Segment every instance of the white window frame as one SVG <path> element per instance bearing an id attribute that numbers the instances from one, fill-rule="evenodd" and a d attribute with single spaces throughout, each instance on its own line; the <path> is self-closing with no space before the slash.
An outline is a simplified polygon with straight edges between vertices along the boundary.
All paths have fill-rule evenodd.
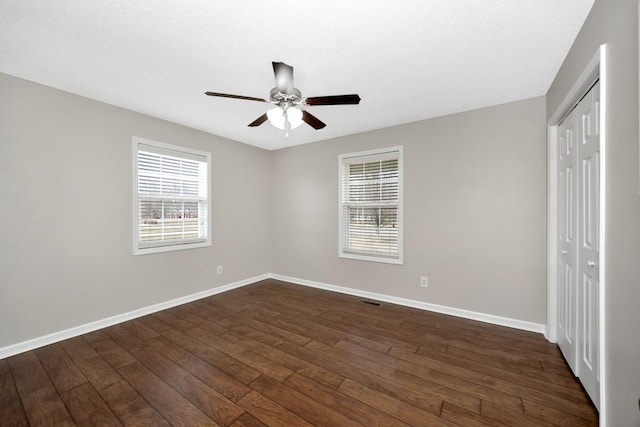
<path id="1" fill-rule="evenodd" d="M 133 137 L 133 192 L 133 255 L 140 255 L 190 249 L 211 246 L 211 164 L 211 153 L 193 149 L 137 137 Z M 140 202 L 138 191 L 139 172 L 138 169 L 138 154 L 141 146 L 146 146 L 156 149 L 158 153 L 165 151 L 170 155 L 183 154 L 185 158 L 197 156 L 197 157 L 206 158 L 207 170 L 206 175 L 207 197 L 206 202 L 207 206 L 206 229 L 206 238 L 194 240 L 163 241 L 149 246 L 140 244 L 139 216 Z"/>
<path id="2" fill-rule="evenodd" d="M 338 164 L 338 211 L 339 223 L 338 232 L 339 236 L 338 257 L 366 261 L 403 265 L 403 146 L 395 146 L 386 148 L 343 154 L 339 155 Z M 365 161 L 369 158 L 384 156 L 397 153 L 398 165 L 398 214 L 397 235 L 398 257 L 392 257 L 349 250 L 345 250 L 345 234 L 343 231 L 349 219 L 344 217 L 343 188 L 343 168 L 346 164 Z"/>

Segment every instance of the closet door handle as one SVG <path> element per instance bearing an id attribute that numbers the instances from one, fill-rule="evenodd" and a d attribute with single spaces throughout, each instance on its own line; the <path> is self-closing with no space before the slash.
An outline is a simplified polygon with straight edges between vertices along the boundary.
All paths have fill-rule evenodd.
<path id="1" fill-rule="evenodd" d="M 593 267 L 595 266 L 595 262 L 593 261 L 587 261 L 587 266 L 589 267 Z"/>
<path id="2" fill-rule="evenodd" d="M 563 250 L 561 251 L 562 255 L 566 255 L 569 253 L 567 252 L 569 251 Z"/>

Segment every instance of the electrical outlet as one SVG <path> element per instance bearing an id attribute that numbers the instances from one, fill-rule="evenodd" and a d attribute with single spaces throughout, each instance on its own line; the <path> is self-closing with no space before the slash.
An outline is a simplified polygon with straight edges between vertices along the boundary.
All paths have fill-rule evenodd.
<path id="1" fill-rule="evenodd" d="M 223 267 L 222 265 L 218 265 L 217 268 L 217 274 L 220 275 L 223 273 Z"/>
<path id="2" fill-rule="evenodd" d="M 420 278 L 420 287 L 427 288 L 428 288 L 429 284 L 428 283 L 428 277 L 424 276 L 423 276 L 421 277 Z"/>

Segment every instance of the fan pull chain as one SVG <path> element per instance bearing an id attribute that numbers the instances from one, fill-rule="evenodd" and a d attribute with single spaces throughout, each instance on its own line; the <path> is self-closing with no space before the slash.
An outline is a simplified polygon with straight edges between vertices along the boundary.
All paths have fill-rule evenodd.
<path id="1" fill-rule="evenodd" d="M 284 109 L 284 113 L 285 121 L 284 119 L 285 125 L 285 132 L 284 139 L 287 140 L 288 140 L 289 134 L 290 129 L 291 131 L 291 125 L 288 118 L 288 108 L 286 108 Z"/>

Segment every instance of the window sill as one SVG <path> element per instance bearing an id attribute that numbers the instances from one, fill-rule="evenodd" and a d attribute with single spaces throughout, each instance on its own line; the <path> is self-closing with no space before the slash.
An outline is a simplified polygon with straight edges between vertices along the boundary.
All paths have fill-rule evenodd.
<path id="1" fill-rule="evenodd" d="M 199 242 L 180 244 L 161 246 L 150 247 L 142 248 L 135 247 L 133 254 L 135 256 L 140 255 L 144 255 L 156 253 L 169 252 L 175 251 L 192 249 L 204 247 L 211 246 L 211 241 L 205 241 L 203 242 Z"/>
<path id="2" fill-rule="evenodd" d="M 399 265 L 403 265 L 403 261 L 401 255 L 399 258 L 395 258 L 381 257 L 370 255 L 365 255 L 349 253 L 339 252 L 339 258 L 351 259 L 363 261 L 382 263 Z"/>

